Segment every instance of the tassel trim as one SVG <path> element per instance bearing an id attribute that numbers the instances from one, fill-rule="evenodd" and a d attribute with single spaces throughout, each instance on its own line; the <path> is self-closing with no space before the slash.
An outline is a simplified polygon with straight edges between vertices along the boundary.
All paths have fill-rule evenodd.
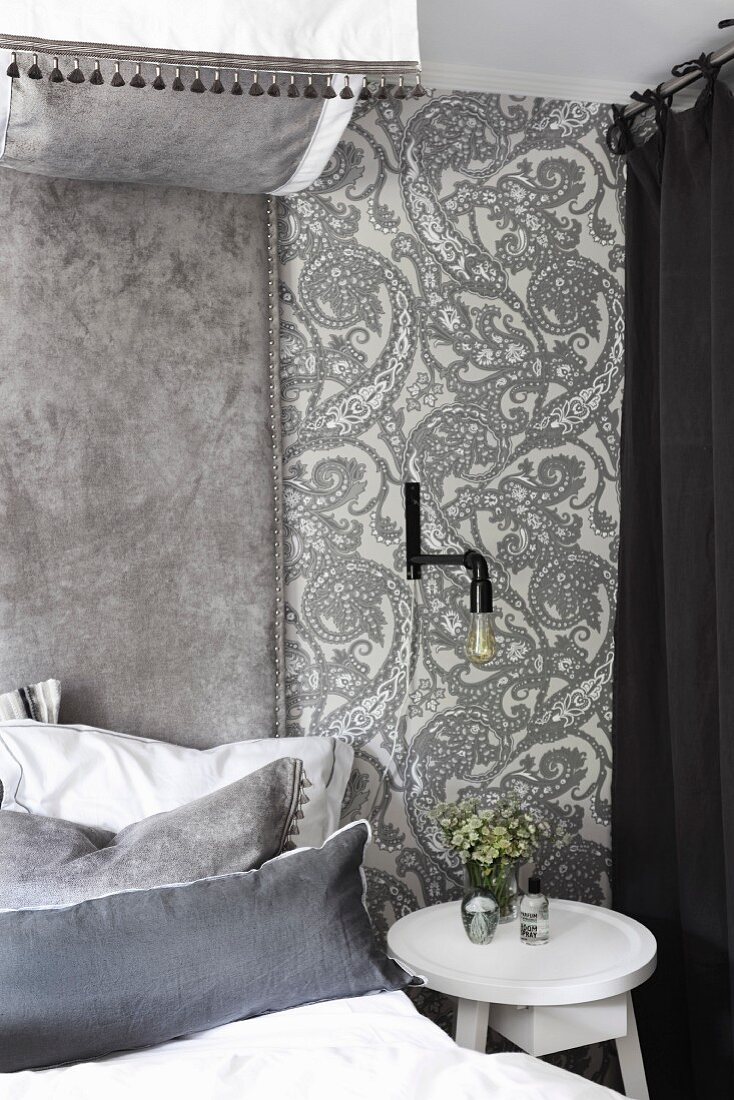
<path id="1" fill-rule="evenodd" d="M 345 73 L 340 91 L 334 88 L 334 75 L 322 72 L 303 73 L 307 80 L 305 87 L 297 83 L 298 69 L 287 71 L 279 68 L 270 70 L 270 81 L 266 90 L 260 82 L 258 70 L 252 70 L 252 82 L 247 90 L 252 97 L 267 95 L 275 99 L 281 96 L 280 77 L 287 78 L 286 97 L 291 98 L 357 99 L 361 101 L 411 98 L 420 98 L 429 94 L 421 82 L 420 70 L 415 71 L 415 86 L 411 89 L 406 86 L 406 74 L 398 74 L 398 85 L 388 85 L 386 74 L 380 75 L 376 92 L 370 88 L 370 76 L 363 76 L 361 87 L 356 96 L 351 84 L 351 74 Z M 155 78 L 150 85 L 157 91 L 165 90 L 168 86 L 163 74 L 164 60 L 157 63 L 144 60 L 135 62 L 135 71 L 129 82 L 130 88 L 143 89 L 148 86 L 143 73 L 143 66 L 149 63 L 155 65 Z M 79 57 L 74 57 L 74 69 L 65 77 L 60 69 L 57 56 L 53 56 L 53 65 L 48 80 L 55 83 L 83 84 L 87 80 Z M 245 94 L 237 69 L 232 70 L 232 84 L 221 76 L 224 69 L 214 67 L 214 79 L 209 91 L 218 95 L 227 91 L 236 96 Z M 33 51 L 32 62 L 24 74 L 31 80 L 43 79 L 43 72 L 38 60 L 38 53 Z M 18 50 L 13 50 L 11 62 L 6 71 L 9 79 L 18 79 L 23 75 L 18 60 Z M 201 94 L 207 90 L 201 78 L 201 67 L 192 66 L 194 77 L 189 87 L 192 92 Z M 121 71 L 123 60 L 113 60 L 114 72 L 109 83 L 114 87 L 123 87 L 126 83 Z M 105 84 L 101 61 L 97 59 L 88 80 L 91 85 L 98 86 Z M 175 76 L 170 85 L 173 91 L 185 91 L 185 85 L 181 75 L 182 69 L 189 66 L 174 66 Z M 364 67 L 374 71 L 376 67 L 374 63 L 364 63 Z M 393 66 L 386 66 L 393 75 Z M 349 63 L 350 68 L 358 63 Z"/>
<path id="2" fill-rule="evenodd" d="M 283 850 L 291 850 L 297 846 L 292 838 L 300 835 L 300 830 L 297 823 L 305 818 L 304 808 L 310 800 L 305 791 L 313 786 L 301 764 L 301 768 L 298 797 L 297 796 L 296 808 L 293 814 Z"/>
<path id="3" fill-rule="evenodd" d="M 85 82 L 85 77 L 83 72 L 80 67 L 78 58 L 75 58 L 75 66 L 72 72 L 68 75 L 67 80 L 74 84 L 80 84 Z"/>
<path id="4" fill-rule="evenodd" d="M 416 82 L 412 94 L 413 98 L 421 98 L 427 96 L 428 92 L 421 82 L 421 74 L 419 71 L 416 76 Z"/>

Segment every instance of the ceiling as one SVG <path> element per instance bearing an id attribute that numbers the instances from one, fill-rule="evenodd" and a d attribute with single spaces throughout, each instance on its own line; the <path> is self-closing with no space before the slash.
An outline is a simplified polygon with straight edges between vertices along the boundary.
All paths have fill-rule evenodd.
<path id="1" fill-rule="evenodd" d="M 515 0 L 509 3 L 498 0 L 417 0 L 425 81 L 434 86 L 608 101 L 624 101 L 632 90 L 652 86 L 668 78 L 673 64 L 734 42 L 734 28 L 717 30 L 718 20 L 734 16 L 734 0 Z"/>

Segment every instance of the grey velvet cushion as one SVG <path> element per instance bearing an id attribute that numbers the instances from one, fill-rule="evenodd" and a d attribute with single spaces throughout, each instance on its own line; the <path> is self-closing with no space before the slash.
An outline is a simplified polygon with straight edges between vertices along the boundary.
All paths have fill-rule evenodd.
<path id="1" fill-rule="evenodd" d="M 117 891 L 187 882 L 209 876 L 249 870 L 282 853 L 302 796 L 302 763 L 291 758 L 282 758 L 217 791 L 174 810 L 155 815 L 126 827 L 117 834 L 62 820 L 12 811 L 0 813 L 0 908 L 65 905 Z"/>
<path id="2" fill-rule="evenodd" d="M 370 831 L 363 821 L 336 832 L 321 849 L 297 849 L 251 872 L 206 879 L 185 885 L 116 894 L 60 909 L 0 912 L 0 1071 L 5 1072 L 83 1059 L 163 1041 L 230 1022 L 310 1002 L 403 988 L 414 980 L 377 948 L 363 901 L 362 859 Z"/>
<path id="3" fill-rule="evenodd" d="M 169 185 L 221 192 L 262 194 L 282 186 L 295 174 L 323 116 L 324 99 L 298 97 L 159 94 L 149 86 L 142 90 L 118 89 L 111 85 L 112 62 L 102 59 L 105 85 L 79 84 L 22 79 L 14 81 L 4 154 L 0 148 L 0 162 L 4 166 L 49 177 Z M 66 74 L 76 66 L 74 56 L 59 54 L 59 65 Z M 203 67 L 200 76 L 208 89 L 214 80 L 214 69 Z M 295 79 L 301 91 L 305 90 L 306 76 Z M 132 65 L 127 65 L 126 79 L 132 75 Z M 323 89 L 323 77 L 316 84 Z M 50 57 L 41 61 L 50 66 Z"/>

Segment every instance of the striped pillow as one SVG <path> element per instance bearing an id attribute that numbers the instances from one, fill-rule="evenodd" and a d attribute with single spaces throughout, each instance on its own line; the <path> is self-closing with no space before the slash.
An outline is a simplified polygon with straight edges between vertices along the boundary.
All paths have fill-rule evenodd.
<path id="1" fill-rule="evenodd" d="M 47 723 L 56 723 L 58 719 L 60 700 L 60 682 L 54 678 L 46 681 L 0 694 L 0 720 L 27 719 Z"/>

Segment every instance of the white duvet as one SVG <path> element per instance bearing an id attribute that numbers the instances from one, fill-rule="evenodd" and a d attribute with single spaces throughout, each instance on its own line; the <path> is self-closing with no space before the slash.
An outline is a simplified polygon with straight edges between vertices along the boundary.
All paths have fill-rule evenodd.
<path id="1" fill-rule="evenodd" d="M 312 1005 L 232 1024 L 152 1048 L 65 1067 L 0 1075 L 0 1098 L 7 1100 L 151 1100 L 332 1100 L 553 1100 L 607 1100 L 620 1095 L 521 1053 L 486 1056 L 458 1048 L 437 1026 L 418 1014 L 404 993 L 385 993 Z"/>

